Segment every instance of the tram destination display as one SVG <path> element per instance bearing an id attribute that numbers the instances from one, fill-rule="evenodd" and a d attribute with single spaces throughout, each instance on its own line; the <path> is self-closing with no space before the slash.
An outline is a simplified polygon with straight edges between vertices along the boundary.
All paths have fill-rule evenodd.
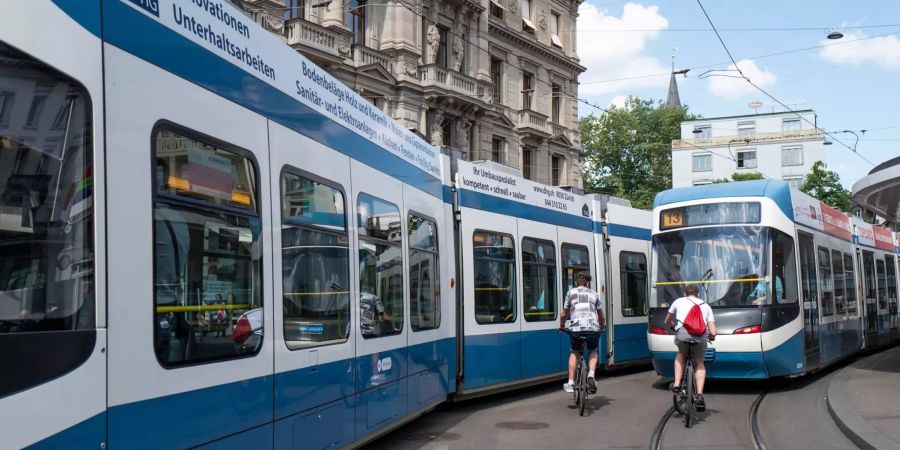
<path id="1" fill-rule="evenodd" d="M 673 208 L 660 211 L 660 230 L 673 229 L 692 226 L 734 224 L 759 223 L 761 215 L 760 202 L 730 202 L 728 203 L 714 203 Z"/>

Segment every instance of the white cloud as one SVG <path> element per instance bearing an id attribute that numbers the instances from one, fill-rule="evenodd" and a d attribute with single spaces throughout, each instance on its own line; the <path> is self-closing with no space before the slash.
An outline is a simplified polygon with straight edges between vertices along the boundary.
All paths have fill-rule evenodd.
<path id="1" fill-rule="evenodd" d="M 634 3 L 626 3 L 621 17 L 610 15 L 590 3 L 584 2 L 579 8 L 577 41 L 581 63 L 588 70 L 579 77 L 579 93 L 583 96 L 595 96 L 612 93 L 627 94 L 626 89 L 653 86 L 666 87 L 668 80 L 668 76 L 662 76 L 598 83 L 593 82 L 662 73 L 668 74 L 670 68 L 658 59 L 644 53 L 648 41 L 659 36 L 659 31 L 668 26 L 668 20 L 660 14 L 658 6 L 645 6 Z M 637 29 L 649 31 L 638 31 L 616 32 L 603 30 L 623 30 L 632 30 Z M 665 92 L 661 90 L 660 95 L 664 97 Z"/>
<path id="2" fill-rule="evenodd" d="M 620 108 L 624 108 L 627 100 L 627 97 L 624 95 L 617 95 L 610 101 L 608 106 L 611 107 L 615 106 L 616 107 Z"/>
<path id="3" fill-rule="evenodd" d="M 820 57 L 832 63 L 858 65 L 869 62 L 891 69 L 900 68 L 900 39 L 894 35 L 869 38 L 864 32 L 847 32 L 842 40 L 835 42 L 825 39 L 819 43 L 826 46 L 820 50 Z"/>
<path id="4" fill-rule="evenodd" d="M 720 71 L 714 76 L 709 77 L 709 92 L 713 95 L 733 100 L 743 97 L 749 94 L 758 93 L 757 89 L 745 80 L 740 77 L 737 72 L 726 72 Z M 761 88 L 764 88 L 775 84 L 777 77 L 771 72 L 766 69 L 761 69 L 751 60 L 739 60 L 736 65 L 741 69 L 743 74 Z M 736 66 L 732 64 L 728 66 L 728 70 L 735 70 Z"/>

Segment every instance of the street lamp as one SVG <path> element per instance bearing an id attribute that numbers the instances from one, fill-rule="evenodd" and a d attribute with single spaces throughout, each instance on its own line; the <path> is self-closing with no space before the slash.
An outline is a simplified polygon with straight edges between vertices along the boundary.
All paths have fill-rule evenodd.
<path id="1" fill-rule="evenodd" d="M 857 152 L 857 147 L 859 140 L 859 135 L 855 132 L 851 130 L 843 130 L 839 131 L 834 131 L 830 134 L 839 133 L 846 133 L 853 134 L 855 138 L 855 141 L 851 149 L 853 152 Z M 823 143 L 823 145 L 832 145 L 833 142 L 826 139 Z M 865 134 L 865 130 L 861 130 L 861 133 Z"/>

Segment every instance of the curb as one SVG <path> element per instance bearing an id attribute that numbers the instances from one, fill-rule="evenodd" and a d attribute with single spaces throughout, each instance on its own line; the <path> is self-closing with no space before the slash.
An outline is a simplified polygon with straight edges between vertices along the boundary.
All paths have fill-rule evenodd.
<path id="1" fill-rule="evenodd" d="M 828 411 L 840 430 L 858 447 L 866 450 L 889 449 L 900 450 L 900 444 L 884 435 L 864 419 L 851 404 L 848 389 L 848 381 L 852 367 L 847 367 L 842 369 L 829 384 L 827 391 L 826 402 Z"/>

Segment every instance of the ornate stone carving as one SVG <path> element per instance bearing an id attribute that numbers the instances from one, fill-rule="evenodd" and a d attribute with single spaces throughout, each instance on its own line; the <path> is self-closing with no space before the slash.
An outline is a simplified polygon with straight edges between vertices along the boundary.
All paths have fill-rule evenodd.
<path id="1" fill-rule="evenodd" d="M 408 61 L 404 63 L 403 70 L 406 74 L 407 75 L 411 77 L 417 77 L 418 73 L 418 69 L 417 65 L 413 62 Z"/>
<path id="2" fill-rule="evenodd" d="M 428 47 L 428 53 L 426 63 L 430 64 L 435 62 L 436 57 L 440 43 L 440 34 L 438 30 L 437 26 L 432 23 L 428 27 L 428 31 L 426 36 Z"/>
<path id="3" fill-rule="evenodd" d="M 508 3 L 508 8 L 510 12 L 514 15 L 518 14 L 518 6 L 519 0 L 509 0 Z"/>
<path id="4" fill-rule="evenodd" d="M 343 43 L 338 46 L 338 51 L 341 56 L 346 57 L 350 57 L 351 51 L 351 50 L 350 46 L 345 43 Z"/>
<path id="5" fill-rule="evenodd" d="M 460 71 L 463 61 L 465 53 L 465 44 L 462 36 L 465 34 L 465 30 L 463 26 L 458 26 L 455 32 L 452 43 L 452 52 L 454 57 L 453 64 L 454 70 Z"/>
<path id="6" fill-rule="evenodd" d="M 545 30 L 547 26 L 547 20 L 546 13 L 544 9 L 541 9 L 539 12 L 538 21 L 538 25 L 540 29 Z"/>
<path id="7" fill-rule="evenodd" d="M 440 111 L 435 111 L 433 117 L 430 128 L 431 138 L 430 143 L 434 146 L 439 147 L 443 145 L 443 131 L 442 127 L 443 117 L 443 113 Z"/>
<path id="8" fill-rule="evenodd" d="M 469 131 L 473 124 L 469 120 L 460 118 L 456 122 L 456 134 L 457 132 L 456 140 L 457 146 L 460 150 L 469 151 Z"/>

